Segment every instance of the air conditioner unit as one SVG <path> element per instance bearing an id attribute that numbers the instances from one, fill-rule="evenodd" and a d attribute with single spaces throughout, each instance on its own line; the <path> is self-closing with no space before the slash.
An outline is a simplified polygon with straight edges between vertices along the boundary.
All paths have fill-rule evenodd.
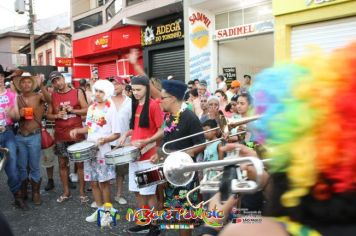
<path id="1" fill-rule="evenodd" d="M 26 10 L 25 7 L 25 0 L 15 0 L 15 11 L 19 14 L 24 14 Z"/>

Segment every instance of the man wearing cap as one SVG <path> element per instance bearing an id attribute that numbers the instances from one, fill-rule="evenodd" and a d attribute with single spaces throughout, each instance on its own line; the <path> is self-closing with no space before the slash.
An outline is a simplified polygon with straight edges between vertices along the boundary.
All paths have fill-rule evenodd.
<path id="1" fill-rule="evenodd" d="M 233 80 L 235 81 L 232 81 L 229 89 L 226 93 L 227 97 L 228 97 L 228 101 L 230 102 L 232 97 L 235 95 L 239 94 L 240 90 L 240 86 L 241 86 L 240 82 L 237 80 Z"/>
<path id="2" fill-rule="evenodd" d="M 161 105 L 164 111 L 167 112 L 163 127 L 163 139 L 161 143 L 161 147 L 167 142 L 201 132 L 203 131 L 202 127 L 198 118 L 191 110 L 187 109 L 183 99 L 187 86 L 181 81 L 174 80 L 166 81 L 168 80 L 162 82 Z M 169 184 L 164 190 L 165 195 L 164 208 L 182 208 L 189 209 L 189 205 L 186 200 L 186 193 L 198 185 L 197 179 L 195 179 L 184 187 L 175 187 Z M 206 142 L 203 134 L 175 142 L 167 145 L 167 149 L 174 151 L 175 150 L 179 150 Z M 204 150 L 205 146 L 203 145 L 198 147 L 190 149 L 186 151 L 194 160 L 198 154 Z M 188 230 L 181 230 L 179 235 L 190 235 L 192 231 Z M 197 194 L 193 194 L 193 201 L 197 202 Z"/>
<path id="3" fill-rule="evenodd" d="M 45 109 L 44 106 L 45 100 L 42 94 L 34 92 L 38 85 L 38 77 L 24 74 L 22 76 L 16 77 L 13 80 L 15 88 L 20 92 L 17 98 L 17 103 L 19 111 L 19 129 L 16 138 L 18 153 L 18 160 L 17 162 L 19 170 L 20 178 L 22 182 L 22 192 L 25 199 L 27 198 L 27 190 L 28 180 L 30 180 L 32 187 L 32 199 L 36 206 L 41 204 L 40 193 L 41 175 L 40 168 L 41 146 L 41 124 Z M 28 165 L 29 167 L 29 174 L 28 171 Z"/>
<path id="4" fill-rule="evenodd" d="M 130 124 L 132 103 L 131 98 L 130 98 L 123 94 L 123 92 L 126 83 L 124 78 L 115 76 L 109 80 L 114 86 L 114 94 L 111 98 L 115 105 L 116 110 L 120 117 L 120 124 L 119 124 L 121 132 L 123 133 L 127 132 L 130 128 Z M 124 178 L 128 173 L 128 164 L 120 165 L 116 166 L 116 170 L 117 180 L 116 178 L 117 192 L 114 198 L 118 203 L 122 205 L 128 203 L 124 197 L 123 190 L 123 184 Z M 118 146 L 118 140 L 111 142 L 111 146 Z"/>
<path id="5" fill-rule="evenodd" d="M 60 177 L 63 184 L 63 194 L 56 200 L 59 204 L 71 198 L 69 187 L 69 180 L 68 155 L 67 150 L 68 146 L 85 139 L 84 135 L 77 135 L 75 139 L 70 136 L 70 131 L 75 128 L 82 128 L 82 121 L 81 116 L 86 116 L 88 105 L 85 100 L 84 93 L 80 90 L 68 87 L 62 74 L 58 71 L 54 71 L 48 76 L 55 90 L 52 94 L 52 100 L 50 104 L 49 103 L 47 118 L 55 121 L 55 153 L 58 157 L 59 161 Z M 76 163 L 78 169 L 80 198 L 80 202 L 83 203 L 89 201 L 84 191 L 84 184 L 83 163 Z"/>
<path id="6" fill-rule="evenodd" d="M 21 188 L 21 182 L 17 166 L 17 155 L 16 146 L 15 135 L 13 131 L 14 120 L 18 117 L 18 110 L 16 100 L 16 94 L 5 88 L 5 77 L 6 73 L 0 64 L 0 146 L 9 149 L 9 154 L 4 168 L 8 179 L 7 183 L 15 199 L 15 205 L 20 208 L 24 210 L 28 210 L 28 206 L 25 204 L 22 193 Z"/>

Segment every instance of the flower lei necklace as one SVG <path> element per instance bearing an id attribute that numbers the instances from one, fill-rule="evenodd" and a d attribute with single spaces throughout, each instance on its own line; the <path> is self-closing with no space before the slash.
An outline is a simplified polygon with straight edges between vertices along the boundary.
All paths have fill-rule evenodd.
<path id="1" fill-rule="evenodd" d="M 186 109 L 186 106 L 183 105 L 185 105 L 184 102 L 181 108 L 176 114 L 177 115 L 173 116 L 170 114 L 166 116 L 165 123 L 164 132 L 167 133 L 172 133 L 177 127 L 180 120 L 181 113 Z M 173 117 L 173 120 L 170 118 Z"/>
<path id="2" fill-rule="evenodd" d="M 96 122 L 97 124 L 98 125 L 102 127 L 103 126 L 106 124 L 106 119 L 105 121 L 104 115 L 108 112 L 108 108 L 110 108 L 111 104 L 109 100 L 108 99 L 105 103 L 104 109 L 100 112 L 102 112 L 102 115 L 98 121 Z M 99 103 L 95 102 L 92 107 L 92 108 L 93 113 L 96 108 L 98 104 Z"/>

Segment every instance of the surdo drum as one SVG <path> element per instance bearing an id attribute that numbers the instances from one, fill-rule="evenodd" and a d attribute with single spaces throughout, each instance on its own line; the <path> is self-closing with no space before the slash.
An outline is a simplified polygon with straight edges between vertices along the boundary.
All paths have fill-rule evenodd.
<path id="1" fill-rule="evenodd" d="M 165 183 L 166 181 L 163 171 L 163 164 L 159 164 L 159 165 L 140 171 L 136 171 L 135 174 L 135 180 L 137 184 L 138 188 L 142 188 L 147 187 L 158 184 Z"/>
<path id="2" fill-rule="evenodd" d="M 140 156 L 140 151 L 137 147 L 131 146 L 126 146 L 121 148 L 113 150 L 105 154 L 105 160 L 106 164 L 113 165 L 123 165 L 132 162 L 136 161 Z"/>
<path id="3" fill-rule="evenodd" d="M 67 148 L 67 151 L 69 155 L 69 159 L 74 162 L 82 162 L 87 160 L 96 159 L 97 147 L 95 143 L 86 141 L 82 141 L 82 142 L 71 145 Z"/>

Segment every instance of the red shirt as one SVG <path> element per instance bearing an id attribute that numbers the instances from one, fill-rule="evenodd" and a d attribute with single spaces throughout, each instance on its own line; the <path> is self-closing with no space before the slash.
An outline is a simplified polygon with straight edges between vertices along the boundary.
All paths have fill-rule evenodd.
<path id="1" fill-rule="evenodd" d="M 81 116 L 74 114 L 68 114 L 68 118 L 66 120 L 62 119 L 55 119 L 55 138 L 56 142 L 63 142 L 83 140 L 85 138 L 84 135 L 77 135 L 78 139 L 74 140 L 70 137 L 69 133 L 72 129 L 77 128 L 82 128 L 82 121 Z M 59 114 L 60 108 L 64 105 L 69 105 L 76 109 L 80 109 L 80 106 L 78 96 L 78 89 L 72 89 L 65 93 L 61 93 L 55 92 L 52 95 L 52 102 L 53 114 Z"/>
<path id="2" fill-rule="evenodd" d="M 159 103 L 151 99 L 149 101 L 149 128 L 145 128 L 139 127 L 139 120 L 143 107 L 143 105 L 138 105 L 135 113 L 134 122 L 134 128 L 132 134 L 131 140 L 132 142 L 136 140 L 144 139 L 152 137 L 158 130 L 162 126 L 163 122 L 163 113 L 160 107 Z M 139 160 L 140 161 L 142 161 L 150 159 L 156 152 L 156 147 L 155 147 L 143 154 Z"/>

